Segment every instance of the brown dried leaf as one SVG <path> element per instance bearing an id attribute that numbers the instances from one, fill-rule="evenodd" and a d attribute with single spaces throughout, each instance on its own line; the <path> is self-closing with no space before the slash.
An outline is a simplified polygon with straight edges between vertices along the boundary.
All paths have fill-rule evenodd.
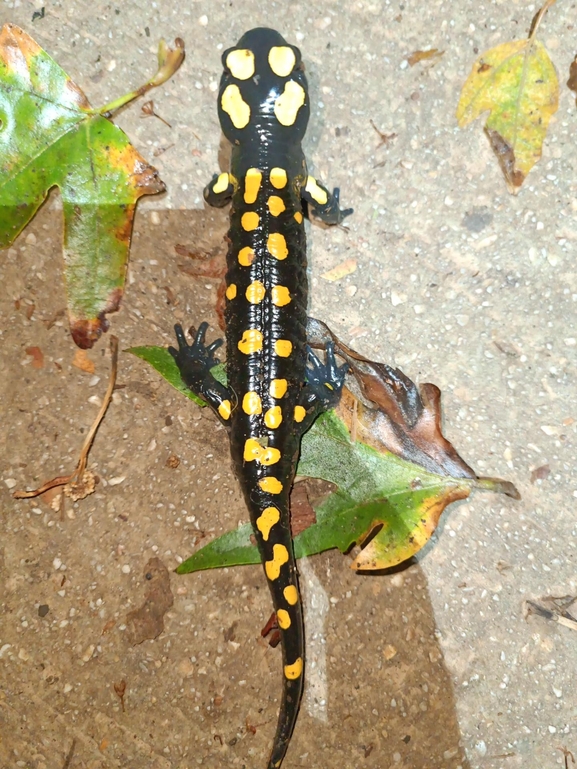
<path id="1" fill-rule="evenodd" d="M 437 49 L 431 49 L 427 50 L 417 50 L 407 57 L 407 60 L 410 67 L 414 66 L 418 63 L 425 60 L 436 59 L 440 59 L 444 55 L 444 51 L 440 51 Z"/>
<path id="2" fill-rule="evenodd" d="M 77 348 L 72 361 L 72 365 L 81 370 L 85 372 L 90 374 L 94 374 L 95 370 L 95 365 L 93 361 L 88 357 L 86 350 Z"/>
<path id="3" fill-rule="evenodd" d="M 570 66 L 569 77 L 566 84 L 568 88 L 573 91 L 576 95 L 576 105 L 577 103 L 577 54 Z"/>
<path id="4" fill-rule="evenodd" d="M 155 557 L 150 559 L 145 568 L 146 590 L 145 601 L 139 609 L 131 611 L 127 615 L 128 635 L 131 645 L 141 644 L 144 640 L 151 640 L 159 636 L 164 630 L 163 616 L 173 604 L 173 595 L 171 591 L 169 573 L 166 567 L 160 559 Z"/>
<path id="5" fill-rule="evenodd" d="M 32 356 L 32 367 L 36 369 L 42 369 L 44 366 L 44 356 L 40 348 L 36 346 L 27 347 L 25 351 L 27 355 Z"/>

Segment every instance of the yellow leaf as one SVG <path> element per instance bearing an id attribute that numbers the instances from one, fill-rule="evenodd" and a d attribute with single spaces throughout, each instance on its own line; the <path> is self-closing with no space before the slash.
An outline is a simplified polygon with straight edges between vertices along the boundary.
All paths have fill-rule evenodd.
<path id="1" fill-rule="evenodd" d="M 460 126 L 465 126 L 486 111 L 491 111 L 484 128 L 499 162 L 510 192 L 516 194 L 531 169 L 541 156 L 543 142 L 551 118 L 558 108 L 559 89 L 556 71 L 544 46 L 532 36 L 528 39 L 504 43 L 486 52 L 475 62 L 471 73 L 463 87 L 456 115 Z"/>

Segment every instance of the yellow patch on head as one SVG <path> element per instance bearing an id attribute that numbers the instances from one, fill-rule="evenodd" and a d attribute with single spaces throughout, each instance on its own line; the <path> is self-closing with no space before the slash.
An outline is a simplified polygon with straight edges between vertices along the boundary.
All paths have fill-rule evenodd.
<path id="1" fill-rule="evenodd" d="M 270 429 L 276 429 L 282 422 L 282 411 L 280 406 L 274 406 L 266 411 L 264 417 L 264 421 L 266 426 Z"/>
<path id="2" fill-rule="evenodd" d="M 290 126 L 294 124 L 300 107 L 304 104 L 306 96 L 305 92 L 301 85 L 290 79 L 285 85 L 283 93 L 277 97 L 274 106 L 274 112 L 277 119 L 283 126 Z"/>
<path id="3" fill-rule="evenodd" d="M 260 396 L 255 391 L 249 391 L 244 395 L 242 403 L 242 408 L 244 412 L 248 415 L 262 414 L 262 405 Z"/>
<path id="4" fill-rule="evenodd" d="M 296 605 L 298 601 L 298 593 L 297 588 L 293 585 L 289 585 L 284 588 L 283 593 L 285 599 L 289 605 Z"/>
<path id="5" fill-rule="evenodd" d="M 266 507 L 256 521 L 256 526 L 261 533 L 264 541 L 268 541 L 270 533 L 270 531 L 275 524 L 279 522 L 280 518 L 280 511 L 274 507 Z"/>
<path id="6" fill-rule="evenodd" d="M 236 284 L 231 284 L 227 287 L 226 292 L 226 298 L 230 300 L 234 299 L 236 297 L 237 293 L 237 288 Z"/>
<path id="7" fill-rule="evenodd" d="M 275 195 L 271 195 L 267 201 L 267 205 L 271 214 L 276 217 L 286 210 L 285 202 L 280 197 Z"/>
<path id="8" fill-rule="evenodd" d="M 255 253 L 252 248 L 247 246 L 243 248 L 239 251 L 238 258 L 239 264 L 242 266 L 250 266 L 253 262 L 255 258 Z"/>
<path id="9" fill-rule="evenodd" d="M 293 346 L 290 340 L 282 340 L 277 340 L 274 344 L 274 353 L 280 357 L 289 357 L 292 351 Z"/>
<path id="10" fill-rule="evenodd" d="M 268 477 L 261 479 L 258 483 L 262 490 L 271 494 L 280 494 L 283 488 L 283 484 L 277 479 L 273 477 Z"/>
<path id="11" fill-rule="evenodd" d="M 281 307 L 286 305 L 291 302 L 291 296 L 288 288 L 284 286 L 274 286 L 271 291 L 271 295 L 272 301 L 275 306 Z"/>
<path id="12" fill-rule="evenodd" d="M 278 609 L 276 613 L 278 626 L 285 631 L 291 625 L 291 621 L 289 612 L 283 609 Z"/>
<path id="13" fill-rule="evenodd" d="M 223 400 L 218 407 L 218 412 L 222 419 L 227 420 L 230 418 L 232 408 L 230 400 Z"/>
<path id="14" fill-rule="evenodd" d="M 277 189 L 281 189 L 285 187 L 288 180 L 286 170 L 282 168 L 278 167 L 273 167 L 270 172 L 270 181 L 273 187 Z"/>
<path id="15" fill-rule="evenodd" d="M 275 46 L 270 49 L 268 59 L 269 65 L 274 74 L 280 77 L 285 77 L 289 75 L 294 68 L 296 61 L 296 57 L 293 49 L 287 46 Z"/>
<path id="16" fill-rule="evenodd" d="M 320 187 L 316 180 L 312 176 L 308 176 L 305 188 L 305 191 L 309 193 L 313 200 L 320 205 L 325 205 L 328 200 L 328 196 L 326 191 Z"/>
<path id="17" fill-rule="evenodd" d="M 260 221 L 258 213 L 253 211 L 249 211 L 244 213 L 241 218 L 241 224 L 242 228 L 246 231 L 252 231 L 256 229 L 259 225 L 259 221 Z"/>
<path id="18" fill-rule="evenodd" d="M 273 379 L 270 384 L 269 389 L 270 395 L 274 398 L 282 398 L 286 394 L 288 387 L 288 383 L 286 379 Z"/>
<path id="19" fill-rule="evenodd" d="M 255 71 L 255 60 L 253 52 L 248 49 L 238 49 L 230 52 L 227 56 L 226 61 L 226 65 L 231 72 L 232 76 L 240 80 L 246 80 L 252 77 Z"/>
<path id="20" fill-rule="evenodd" d="M 296 211 L 294 215 L 294 218 L 300 225 L 303 221 L 303 215 L 300 211 Z"/>
<path id="21" fill-rule="evenodd" d="M 243 455 L 243 459 L 247 462 L 253 461 L 257 461 L 261 456 L 264 450 L 258 441 L 252 438 L 248 438 L 245 443 Z"/>
<path id="22" fill-rule="evenodd" d="M 266 291 L 264 285 L 259 281 L 253 281 L 247 288 L 245 294 L 247 299 L 249 303 L 254 304 L 259 304 L 265 296 Z"/>
<path id="23" fill-rule="evenodd" d="M 302 673 L 303 667 L 303 663 L 302 658 L 299 657 L 292 665 L 284 665 L 284 671 L 285 677 L 290 680 L 294 680 L 300 677 Z"/>
<path id="24" fill-rule="evenodd" d="M 263 466 L 269 466 L 275 464 L 280 460 L 281 456 L 281 452 L 277 448 L 271 447 L 267 447 L 263 452 L 259 460 Z"/>
<path id="25" fill-rule="evenodd" d="M 289 559 L 289 554 L 287 549 L 284 545 L 278 544 L 273 545 L 273 559 L 265 562 L 265 569 L 268 579 L 272 581 L 276 580 L 280 575 L 281 568 Z"/>
<path id="26" fill-rule="evenodd" d="M 288 255 L 288 250 L 286 242 L 286 239 L 282 233 L 275 232 L 269 235 L 267 241 L 267 249 L 272 256 L 280 261 L 286 259 Z"/>
<path id="27" fill-rule="evenodd" d="M 225 192 L 228 188 L 230 184 L 230 178 L 228 173 L 221 173 L 218 177 L 214 183 L 212 187 L 212 193 L 219 194 Z"/>
<path id="28" fill-rule="evenodd" d="M 247 126 L 250 120 L 251 113 L 250 106 L 245 102 L 237 85 L 233 84 L 229 84 L 224 91 L 221 98 L 221 106 L 223 111 L 228 114 L 235 128 L 241 129 Z"/>
<path id="29" fill-rule="evenodd" d="M 299 423 L 303 421 L 306 415 L 306 411 L 305 408 L 300 405 L 296 405 L 294 411 L 294 417 L 295 421 Z"/>
<path id="30" fill-rule="evenodd" d="M 262 349 L 263 335 L 258 329 L 248 329 L 243 332 L 242 339 L 238 342 L 238 349 L 243 353 L 248 355 L 259 351 Z"/>
<path id="31" fill-rule="evenodd" d="M 262 173 L 259 169 L 251 168 L 246 171 L 245 181 L 244 200 L 247 204 L 251 204 L 256 201 L 262 180 Z"/>

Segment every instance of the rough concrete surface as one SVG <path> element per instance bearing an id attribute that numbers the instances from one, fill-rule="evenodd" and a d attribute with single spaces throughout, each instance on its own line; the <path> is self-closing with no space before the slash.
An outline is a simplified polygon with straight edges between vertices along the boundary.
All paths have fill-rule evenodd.
<path id="1" fill-rule="evenodd" d="M 525 612 L 525 601 L 576 595 L 576 411 L 577 207 L 574 98 L 564 85 L 575 50 L 575 4 L 561 0 L 550 10 L 540 33 L 560 72 L 561 99 L 539 163 L 516 198 L 508 194 L 480 123 L 459 131 L 454 116 L 460 88 L 478 52 L 526 33 L 537 6 L 521 2 L 414 2 L 208 2 L 105 2 L 0 1 L 0 20 L 20 24 L 52 55 L 98 105 L 145 81 L 155 69 L 157 38 L 184 38 L 188 57 L 175 78 L 151 94 L 156 111 L 172 125 L 141 116 L 139 103 L 121 112 L 117 121 L 160 172 L 169 192 L 139 205 L 125 299 L 111 326 L 122 346 L 171 343 L 173 323 L 209 319 L 214 336 L 217 280 L 194 279 L 179 269 L 176 242 L 207 251 L 222 249 L 227 214 L 204 207 L 201 189 L 218 167 L 220 136 L 215 103 L 221 52 L 251 26 L 273 26 L 302 48 L 314 106 L 305 148 L 316 175 L 341 189 L 342 201 L 356 210 L 343 229 L 308 228 L 313 315 L 326 321 L 343 340 L 370 357 L 401 367 L 414 381 L 432 381 L 442 389 L 446 435 L 478 474 L 505 477 L 519 486 L 521 502 L 481 492 L 449 508 L 433 540 L 406 571 L 370 577 L 354 575 L 336 551 L 310 559 L 301 567 L 309 628 L 309 688 L 284 766 L 400 769 L 546 769 L 573 765 L 562 749 L 577 753 L 576 632 Z M 58 197 L 54 195 L 0 262 L 2 505 L 0 524 L 0 765 L 2 769 L 264 767 L 274 728 L 281 684 L 280 653 L 259 638 L 272 607 L 260 567 L 169 578 L 174 599 L 158 639 L 131 646 L 127 614 L 144 602 L 148 561 L 158 557 L 170 571 L 200 543 L 247 518 L 230 468 L 225 435 L 209 414 L 192 407 L 142 362 L 121 353 L 118 390 L 89 457 L 101 483 L 87 500 L 67 505 L 63 518 L 41 500 L 15 502 L 10 493 L 71 469 L 106 388 L 110 359 L 106 337 L 87 356 L 95 362 L 95 376 L 72 366 L 74 348 L 63 316 Z M 435 64 L 407 65 L 409 53 L 432 46 L 446 52 Z M 357 260 L 356 272 L 332 284 L 321 275 L 346 259 Z M 40 346 L 45 367 L 33 368 L 26 347 Z M 395 138 L 382 147 L 371 123 Z M 547 464 L 551 472 L 539 480 L 532 471 Z M 44 5 L 45 18 L 31 18 Z"/>

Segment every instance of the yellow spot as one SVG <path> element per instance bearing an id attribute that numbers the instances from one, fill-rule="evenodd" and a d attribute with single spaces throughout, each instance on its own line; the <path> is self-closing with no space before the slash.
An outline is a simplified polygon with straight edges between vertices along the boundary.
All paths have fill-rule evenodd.
<path id="1" fill-rule="evenodd" d="M 282 411 L 280 406 L 274 406 L 266 411 L 264 418 L 265 425 L 270 429 L 276 429 L 282 422 Z"/>
<path id="2" fill-rule="evenodd" d="M 265 562 L 265 569 L 268 579 L 273 581 L 279 578 L 281 568 L 289 559 L 289 554 L 287 549 L 284 545 L 278 544 L 273 545 L 273 559 Z"/>
<path id="3" fill-rule="evenodd" d="M 289 585 L 283 589 L 283 594 L 285 599 L 289 605 L 296 605 L 298 601 L 298 593 L 297 588 L 293 585 Z"/>
<path id="4" fill-rule="evenodd" d="M 284 169 L 277 167 L 272 167 L 270 174 L 270 181 L 273 187 L 277 189 L 281 189 L 285 187 L 288 181 L 286 172 Z"/>
<path id="5" fill-rule="evenodd" d="M 263 466 L 269 466 L 275 464 L 280 460 L 281 456 L 281 452 L 277 448 L 271 447 L 267 447 L 263 452 L 259 460 Z"/>
<path id="6" fill-rule="evenodd" d="M 301 85 L 290 79 L 285 85 L 283 93 L 276 99 L 274 107 L 274 112 L 277 119 L 283 126 L 290 126 L 294 124 L 300 107 L 304 104 L 306 96 L 305 92 Z"/>
<path id="7" fill-rule="evenodd" d="M 314 201 L 321 205 L 325 205 L 328 200 L 328 196 L 326 191 L 320 187 L 316 180 L 311 176 L 307 176 L 307 182 L 305 187 L 305 191 L 309 193 Z"/>
<path id="8" fill-rule="evenodd" d="M 288 384 L 286 379 L 273 379 L 270 384 L 269 389 L 270 395 L 274 398 L 282 398 L 286 393 L 288 388 Z"/>
<path id="9" fill-rule="evenodd" d="M 288 250 L 285 237 L 280 233 L 271 233 L 267 240 L 267 249 L 272 256 L 279 260 L 284 260 L 288 255 Z"/>
<path id="10" fill-rule="evenodd" d="M 234 77 L 240 80 L 246 80 L 252 77 L 255 71 L 255 61 L 253 52 L 248 49 L 237 49 L 229 53 L 226 59 L 226 65 Z"/>
<path id="11" fill-rule="evenodd" d="M 294 213 L 294 218 L 300 225 L 303 221 L 303 216 L 301 212 L 298 211 Z"/>
<path id="12" fill-rule="evenodd" d="M 247 299 L 249 303 L 254 304 L 259 304 L 265 296 L 266 291 L 264 285 L 259 281 L 253 281 L 247 288 L 245 294 Z"/>
<path id="13" fill-rule="evenodd" d="M 267 205 L 271 214 L 274 216 L 278 216 L 279 215 L 286 210 L 286 207 L 283 200 L 279 196 L 271 195 L 267 201 Z"/>
<path id="14" fill-rule="evenodd" d="M 285 631 L 291 625 L 291 621 L 290 617 L 289 612 L 283 609 L 278 609 L 276 613 L 278 626 Z"/>
<path id="15" fill-rule="evenodd" d="M 229 84 L 226 88 L 222 95 L 221 102 L 222 110 L 229 115 L 232 122 L 235 128 L 240 129 L 246 127 L 250 120 L 251 111 L 249 105 L 244 101 L 237 85 L 233 84 Z"/>
<path id="16" fill-rule="evenodd" d="M 279 307 L 285 306 L 291 302 L 291 298 L 290 293 L 287 287 L 283 286 L 274 286 L 271 291 L 271 295 L 273 304 Z"/>
<path id="17" fill-rule="evenodd" d="M 238 349 L 243 353 L 247 355 L 262 350 L 263 335 L 258 329 L 248 329 L 243 332 L 242 338 L 238 343 Z"/>
<path id="18" fill-rule="evenodd" d="M 280 77 L 285 77 L 289 75 L 294 68 L 296 61 L 295 53 L 289 46 L 275 46 L 270 49 L 268 60 L 270 67 L 274 74 Z"/>
<path id="19" fill-rule="evenodd" d="M 248 204 L 252 204 L 256 201 L 262 180 L 262 175 L 261 171 L 255 168 L 251 168 L 246 171 L 245 182 L 244 201 Z"/>
<path id="20" fill-rule="evenodd" d="M 245 413 L 249 415 L 262 414 L 262 405 L 260 397 L 257 393 L 253 391 L 249 391 L 244 395 L 242 403 L 242 408 Z"/>
<path id="21" fill-rule="evenodd" d="M 241 218 L 241 224 L 242 228 L 246 231 L 253 231 L 258 227 L 259 223 L 259 214 L 253 211 L 251 211 L 243 214 Z"/>
<path id="22" fill-rule="evenodd" d="M 298 679 L 302 675 L 303 663 L 302 658 L 299 657 L 292 665 L 284 665 L 284 671 L 285 677 L 290 680 Z"/>
<path id="23" fill-rule="evenodd" d="M 212 189 L 213 193 L 218 194 L 225 192 L 228 188 L 230 183 L 229 174 L 227 173 L 221 173 L 213 185 Z"/>
<path id="24" fill-rule="evenodd" d="M 231 412 L 231 404 L 230 400 L 223 400 L 218 407 L 218 411 L 222 419 L 226 420 L 230 418 Z"/>
<path id="25" fill-rule="evenodd" d="M 292 342 L 289 340 L 285 340 L 281 339 L 276 341 L 274 345 L 274 350 L 276 355 L 280 357 L 287 357 L 291 355 L 292 349 Z"/>
<path id="26" fill-rule="evenodd" d="M 262 490 L 271 494 L 280 494 L 283 488 L 283 484 L 277 479 L 273 477 L 267 477 L 258 481 L 259 485 Z"/>
<path id="27" fill-rule="evenodd" d="M 306 415 L 306 411 L 304 407 L 297 405 L 295 408 L 294 413 L 294 417 L 295 421 L 299 423 L 303 421 Z"/>
<path id="28" fill-rule="evenodd" d="M 264 541 L 268 541 L 270 533 L 270 531 L 275 524 L 279 522 L 280 518 L 280 511 L 274 507 L 267 507 L 256 521 L 256 525 L 263 537 Z"/>
<path id="29" fill-rule="evenodd" d="M 246 462 L 257 461 L 261 456 L 264 450 L 258 441 L 252 438 L 246 440 L 244 448 L 243 457 Z"/>
<path id="30" fill-rule="evenodd" d="M 253 262 L 255 258 L 255 254 L 253 249 L 247 246 L 241 249 L 238 255 L 238 259 L 239 263 L 243 266 L 250 266 Z"/>
<path id="31" fill-rule="evenodd" d="M 237 293 L 237 288 L 236 284 L 231 284 L 227 287 L 226 294 L 226 298 L 230 300 L 234 299 L 236 297 Z"/>

